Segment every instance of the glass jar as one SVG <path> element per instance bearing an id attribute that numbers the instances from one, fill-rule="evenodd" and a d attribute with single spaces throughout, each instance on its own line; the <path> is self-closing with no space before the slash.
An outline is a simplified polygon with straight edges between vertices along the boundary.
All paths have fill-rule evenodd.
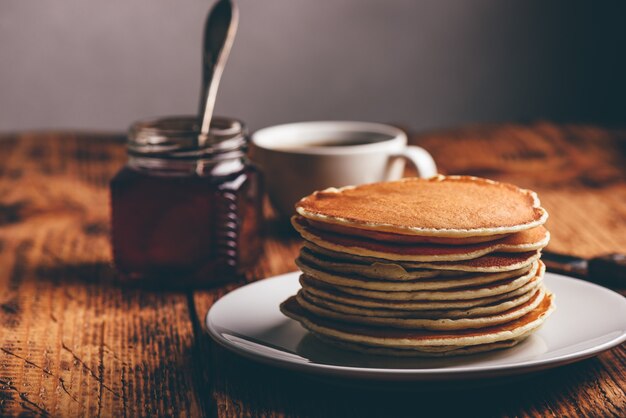
<path id="1" fill-rule="evenodd" d="M 138 122 L 131 126 L 128 138 L 128 162 L 110 182 L 112 230 L 111 235 L 114 263 L 122 280 L 179 285 L 201 285 L 231 280 L 241 276 L 255 261 L 261 249 L 260 229 L 262 221 L 262 184 L 259 170 L 247 159 L 246 150 L 248 141 L 245 126 L 238 120 L 215 117 L 204 146 L 198 146 L 199 128 L 196 117 L 172 117 Z"/>

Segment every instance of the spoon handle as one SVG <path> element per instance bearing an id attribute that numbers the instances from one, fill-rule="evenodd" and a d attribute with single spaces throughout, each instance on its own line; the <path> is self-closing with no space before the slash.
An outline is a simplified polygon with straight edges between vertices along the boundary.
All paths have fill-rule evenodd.
<path id="1" fill-rule="evenodd" d="M 209 132 L 216 98 L 221 77 L 236 34 L 238 23 L 238 10 L 235 4 L 230 0 L 219 0 L 208 14 L 204 31 L 204 41 L 202 66 L 203 84 L 201 92 L 199 112 L 201 127 L 198 145 L 203 146 Z"/>

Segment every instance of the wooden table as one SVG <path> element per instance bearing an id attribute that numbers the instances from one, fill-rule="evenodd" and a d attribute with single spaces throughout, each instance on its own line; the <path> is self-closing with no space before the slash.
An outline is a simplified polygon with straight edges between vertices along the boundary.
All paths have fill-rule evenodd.
<path id="1" fill-rule="evenodd" d="M 246 361 L 214 345 L 203 331 L 202 319 L 213 302 L 238 284 L 211 290 L 168 292 L 124 288 L 114 284 L 108 237 L 108 181 L 125 161 L 124 136 L 73 132 L 42 132 L 3 135 L 0 140 L 0 415 L 103 416 L 171 415 L 182 416 L 397 416 L 433 413 L 461 416 L 624 416 L 626 409 L 626 351 L 624 345 L 577 364 L 488 386 L 459 388 L 351 386 L 346 382 L 323 381 Z M 626 131 L 536 122 L 531 125 L 479 126 L 415 136 L 411 139 L 431 151 L 444 173 L 464 173 L 509 181 L 537 190 L 550 215 L 551 250 L 589 256 L 610 252 L 626 252 Z M 254 280 L 294 270 L 299 240 L 270 221 L 263 256 L 248 280 Z"/>

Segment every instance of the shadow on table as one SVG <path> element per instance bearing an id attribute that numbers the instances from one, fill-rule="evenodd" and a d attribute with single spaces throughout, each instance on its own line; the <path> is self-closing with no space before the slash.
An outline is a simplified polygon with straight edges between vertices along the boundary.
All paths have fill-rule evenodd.
<path id="1" fill-rule="evenodd" d="M 466 380 L 451 382 L 404 383 L 367 381 L 338 378 L 326 378 L 284 370 L 252 362 L 229 352 L 214 344 L 209 374 L 214 380 L 211 399 L 217 399 L 217 409 L 240 407 L 243 414 L 259 414 L 263 411 L 273 411 L 292 416 L 395 416 L 482 416 L 523 415 L 545 409 L 545 404 L 568 402 L 568 397 L 580 391 L 585 382 L 584 375 L 597 368 L 598 359 L 591 359 L 572 365 L 548 371 L 531 373 L 514 377 Z"/>
<path id="2" fill-rule="evenodd" d="M 282 240 L 294 239 L 298 239 L 301 237 L 293 227 L 288 219 L 274 217 L 265 220 L 264 227 L 264 233 L 266 237 L 271 238 Z"/>
<path id="3" fill-rule="evenodd" d="M 115 284 L 115 272 L 113 268 L 109 263 L 99 262 L 93 263 L 61 264 L 55 264 L 54 266 L 42 265 L 37 266 L 34 271 L 37 279 L 51 282 L 55 284 L 96 284 L 105 286 L 109 286 Z"/>
<path id="4" fill-rule="evenodd" d="M 34 269 L 36 280 L 47 281 L 57 285 L 95 285 L 105 288 L 113 288 L 135 290 L 141 290 L 153 292 L 168 292 L 179 293 L 197 290 L 214 290 L 225 286 L 242 285 L 246 283 L 245 277 L 228 278 L 228 280 L 211 282 L 201 286 L 197 285 L 189 285 L 180 281 L 178 277 L 165 277 L 161 279 L 150 279 L 138 281 L 126 280 L 121 280 L 111 263 L 97 263 L 57 264 L 53 266 L 40 265 Z"/>

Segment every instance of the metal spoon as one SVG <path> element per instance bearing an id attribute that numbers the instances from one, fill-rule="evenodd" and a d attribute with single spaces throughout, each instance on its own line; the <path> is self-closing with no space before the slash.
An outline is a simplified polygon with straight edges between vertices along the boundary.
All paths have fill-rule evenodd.
<path id="1" fill-rule="evenodd" d="M 203 55 L 203 81 L 200 100 L 199 119 L 201 127 L 198 143 L 200 147 L 204 146 L 208 137 L 217 93 L 221 77 L 236 34 L 238 23 L 238 10 L 235 4 L 230 0 L 219 0 L 208 14 L 205 25 Z"/>

